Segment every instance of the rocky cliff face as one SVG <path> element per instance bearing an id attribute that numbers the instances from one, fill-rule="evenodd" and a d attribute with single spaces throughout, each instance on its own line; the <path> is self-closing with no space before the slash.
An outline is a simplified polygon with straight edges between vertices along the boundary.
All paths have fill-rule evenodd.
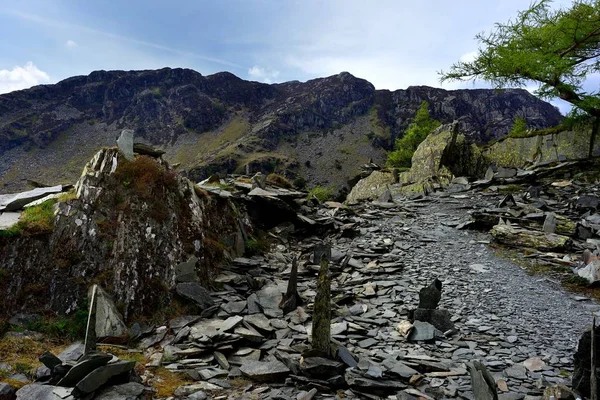
<path id="1" fill-rule="evenodd" d="M 210 275 L 225 257 L 240 255 L 244 250 L 244 232 L 249 223 L 242 213 L 228 200 L 196 190 L 190 181 L 181 177 L 163 161 L 140 155 L 132 162 L 128 161 L 114 148 L 100 150 L 85 167 L 83 174 L 76 184 L 76 197 L 55 203 L 53 228 L 48 232 L 23 232 L 16 237 L 0 237 L 0 263 L 4 279 L 0 280 L 0 314 L 8 314 L 20 310 L 68 313 L 79 308 L 90 284 L 99 283 L 110 290 L 126 315 L 150 314 L 170 303 L 175 281 L 175 266 L 194 255 L 199 259 L 197 270 L 201 280 L 208 281 Z"/>
<path id="2" fill-rule="evenodd" d="M 385 158 L 385 151 L 408 125 L 423 100 L 430 102 L 432 115 L 443 122 L 459 121 L 462 130 L 472 142 L 483 142 L 506 135 L 516 115 L 525 116 L 530 127 L 540 128 L 556 124 L 561 116 L 552 106 L 535 98 L 523 90 L 462 90 L 448 91 L 426 87 L 412 87 L 394 92 L 377 90 L 368 82 L 346 73 L 305 82 L 290 82 L 271 85 L 245 81 L 229 73 L 204 76 L 192 70 L 167 68 L 153 71 L 96 71 L 87 76 L 72 77 L 54 85 L 45 85 L 0 96 L 0 192 L 14 191 L 25 186 L 24 179 L 34 179 L 50 183 L 73 183 L 81 168 L 100 146 L 112 145 L 121 128 L 133 128 L 139 140 L 165 149 L 168 162 L 179 163 L 189 177 L 196 180 L 215 172 L 243 171 L 247 166 L 253 172 L 284 172 L 288 177 L 303 176 L 312 184 L 343 186 L 359 172 L 360 165 L 371 159 L 381 163 Z"/>

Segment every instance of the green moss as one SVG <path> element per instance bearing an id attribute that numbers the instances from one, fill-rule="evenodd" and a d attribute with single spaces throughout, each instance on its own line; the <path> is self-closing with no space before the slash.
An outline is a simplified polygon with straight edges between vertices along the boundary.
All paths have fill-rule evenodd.
<path id="1" fill-rule="evenodd" d="M 56 202 L 55 198 L 44 202 L 39 205 L 26 208 L 21 215 L 19 220 L 15 225 L 8 229 L 0 230 L 0 237 L 12 237 L 24 234 L 32 234 L 32 235 L 49 233 L 53 231 L 54 227 L 54 205 Z"/>
<path id="2" fill-rule="evenodd" d="M 316 186 L 315 185 L 309 192 L 307 196 L 308 199 L 315 198 L 319 201 L 322 202 L 327 201 L 331 199 L 333 195 L 333 189 L 328 187 Z"/>

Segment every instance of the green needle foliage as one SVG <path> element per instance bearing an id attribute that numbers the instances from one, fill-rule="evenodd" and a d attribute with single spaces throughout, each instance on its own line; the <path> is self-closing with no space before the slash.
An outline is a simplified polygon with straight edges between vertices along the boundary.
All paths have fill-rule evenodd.
<path id="1" fill-rule="evenodd" d="M 441 81 L 456 81 L 481 79 L 490 82 L 499 88 L 513 86 L 522 87 L 533 82 L 539 85 L 536 94 L 543 98 L 559 98 L 574 105 L 573 113 L 577 115 L 584 114 L 595 119 L 594 132 L 590 148 L 591 152 L 600 119 L 600 91 L 587 92 L 583 86 L 592 74 L 600 73 L 600 0 L 574 0 L 570 8 L 551 8 L 551 0 L 540 0 L 533 3 L 528 10 L 518 12 L 517 17 L 505 24 L 497 23 L 494 30 L 489 33 L 482 33 L 476 36 L 480 46 L 473 61 L 460 61 L 452 65 L 448 72 L 440 72 Z"/>
<path id="2" fill-rule="evenodd" d="M 388 153 L 386 165 L 389 167 L 398 168 L 406 168 L 410 167 L 413 154 L 421 142 L 426 138 L 428 134 L 441 125 L 440 122 L 430 117 L 428 109 L 429 105 L 427 101 L 423 101 L 413 121 L 405 132 L 403 136 L 395 141 L 395 150 Z"/>

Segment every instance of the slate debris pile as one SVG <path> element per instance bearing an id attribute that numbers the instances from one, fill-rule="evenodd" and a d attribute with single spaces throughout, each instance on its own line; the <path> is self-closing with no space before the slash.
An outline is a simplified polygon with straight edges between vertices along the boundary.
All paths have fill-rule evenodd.
<path id="1" fill-rule="evenodd" d="M 458 228 L 470 228 L 482 230 L 489 230 L 496 242 L 512 247 L 529 249 L 535 252 L 528 257 L 537 257 L 546 263 L 564 267 L 571 267 L 576 274 L 591 284 L 600 280 L 600 264 L 597 260 L 600 242 L 600 215 L 598 208 L 600 204 L 600 182 L 582 167 L 581 162 L 571 162 L 550 166 L 544 166 L 529 170 L 522 170 L 502 168 L 494 173 L 489 169 L 485 179 L 476 182 L 472 184 L 483 191 L 481 200 L 471 213 L 471 220 L 459 224 Z M 475 191 L 470 194 L 450 195 L 458 199 L 471 197 Z"/>
<path id="2" fill-rule="evenodd" d="M 75 343 L 57 356 L 49 352 L 45 352 L 39 357 L 44 366 L 38 369 L 36 382 L 24 386 L 16 392 L 16 399 L 21 400 L 39 399 L 43 400 L 66 399 L 102 399 L 106 400 L 131 399 L 151 399 L 150 389 L 141 384 L 134 370 L 135 362 L 131 361 L 123 361 L 110 354 L 99 352 L 91 352 L 84 354 L 84 343 Z"/>
<path id="3" fill-rule="evenodd" d="M 330 358 L 311 352 L 312 317 L 319 267 L 314 261 L 320 258 L 323 236 L 313 236 L 299 241 L 275 234 L 286 230 L 277 228 L 272 231 L 279 242 L 267 255 L 236 259 L 215 278 L 219 290 L 210 293 L 213 305 L 194 316 L 181 316 L 158 328 L 146 331 L 139 343 L 151 360 L 147 367 L 162 366 L 196 380 L 196 384 L 179 387 L 177 393 L 184 398 L 191 395 L 273 399 L 314 398 L 332 399 L 341 392 L 345 398 L 412 398 L 474 398 L 468 363 L 479 359 L 496 382 L 500 399 L 541 398 L 546 387 L 569 383 L 568 376 L 573 369 L 572 356 L 578 335 L 586 326 L 590 308 L 567 297 L 558 300 L 555 291 L 545 294 L 541 285 L 512 264 L 504 265 L 468 232 L 454 229 L 464 217 L 464 199 L 428 197 L 389 203 L 385 206 L 365 203 L 350 214 L 340 213 L 347 223 L 354 223 L 356 235 L 347 238 L 334 231 L 326 238 L 331 241 L 332 307 L 331 336 L 334 356 Z M 297 290 L 302 304 L 287 314 L 280 308 L 296 256 L 300 258 L 297 267 Z M 241 393 L 230 385 L 237 377 L 252 381 Z M 535 291 L 535 299 L 515 292 L 524 290 Z"/>

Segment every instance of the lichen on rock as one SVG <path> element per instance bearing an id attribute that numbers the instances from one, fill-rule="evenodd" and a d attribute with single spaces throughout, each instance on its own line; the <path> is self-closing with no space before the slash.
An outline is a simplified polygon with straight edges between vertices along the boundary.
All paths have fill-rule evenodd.
<path id="1" fill-rule="evenodd" d="M 61 313 L 70 313 L 80 307 L 91 283 L 100 283 L 109 291 L 126 318 L 133 315 L 151 314 L 169 303 L 175 281 L 175 266 L 193 255 L 198 258 L 198 274 L 203 284 L 209 284 L 213 272 L 226 257 L 235 257 L 243 250 L 240 229 L 250 229 L 250 223 L 244 212 L 229 200 L 210 195 L 199 197 L 190 181 L 180 176 L 164 161 L 141 155 L 136 156 L 134 161 L 127 161 L 116 148 L 105 148 L 96 153 L 86 166 L 76 185 L 77 198 L 57 203 L 54 230 L 45 234 L 11 238 L 0 238 L 0 264 L 12 278 L 5 286 L 6 295 L 0 300 L 0 313 L 8 313 L 23 307 L 33 310 L 51 310 Z"/>

